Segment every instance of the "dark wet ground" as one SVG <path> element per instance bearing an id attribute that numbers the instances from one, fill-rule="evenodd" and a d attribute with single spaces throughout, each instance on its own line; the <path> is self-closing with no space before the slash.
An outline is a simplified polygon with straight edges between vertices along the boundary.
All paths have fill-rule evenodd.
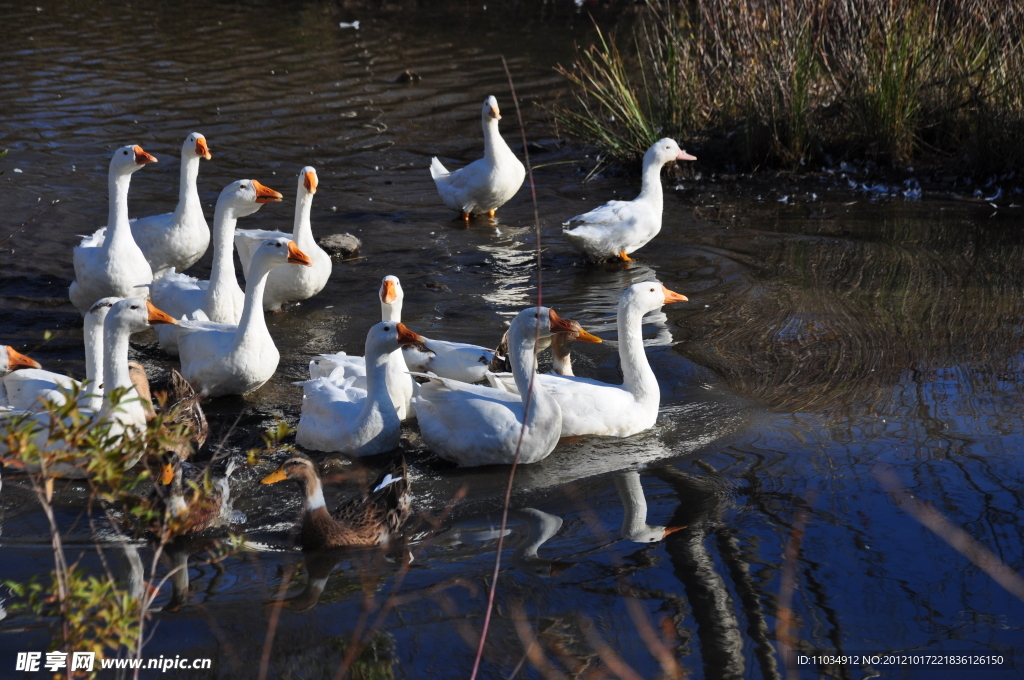
<path id="1" fill-rule="evenodd" d="M 505 137 L 518 149 L 515 118 L 499 54 L 509 59 L 532 142 L 542 231 L 545 302 L 609 341 L 615 338 L 615 304 L 625 285 L 654 278 L 691 298 L 648 320 L 649 358 L 662 384 L 662 416 L 654 430 L 623 441 L 588 439 L 562 445 L 547 461 L 518 471 L 512 506 L 546 514 L 513 513 L 482 677 L 506 678 L 532 649 L 518 677 L 561 677 L 627 665 L 641 678 L 658 677 L 655 637 L 693 678 L 782 678 L 775 638 L 785 550 L 799 516 L 807 523 L 793 577 L 794 647 L 806 653 L 941 650 L 1020 655 L 1024 605 L 898 506 L 881 482 L 886 470 L 1017 572 L 1024 568 L 1021 483 L 1024 256 L 1021 210 L 928 197 L 919 202 L 850 190 L 845 176 L 822 182 L 785 177 L 721 178 L 697 164 L 680 179 L 666 179 L 665 230 L 630 266 L 581 264 L 560 236 L 560 222 L 612 198 L 633 197 L 638 178 L 604 175 L 581 184 L 595 161 L 559 142 L 541 110 L 563 91 L 552 66 L 571 58 L 573 40 L 588 40 L 591 22 L 568 4 L 359 9 L 317 4 L 126 3 L 122 6 L 54 2 L 5 8 L 0 126 L 3 237 L 59 198 L 0 249 L 0 342 L 28 350 L 49 369 L 83 374 L 80 319 L 66 299 L 73 245 L 106 219 L 106 166 L 112 148 L 137 142 L 162 161 L 133 175 L 132 215 L 172 209 L 181 139 L 193 129 L 206 134 L 215 159 L 200 168 L 200 192 L 209 214 L 223 184 L 250 176 L 287 195 L 240 226 L 288 229 L 297 170 L 308 163 L 320 173 L 312 220 L 316 235 L 351 232 L 364 242 L 360 259 L 338 262 L 323 293 L 268 323 L 283 356 L 276 378 L 251 397 L 207 404 L 216 431 L 233 449 L 247 449 L 276 416 L 296 423 L 308 359 L 319 351 L 358 351 L 379 310 L 375 293 L 384 274 L 398 274 L 406 292 L 403 321 L 425 336 L 495 345 L 508 319 L 535 297 L 533 211 L 525 188 L 492 222 L 478 221 L 467 231 L 441 206 L 426 168 L 433 154 L 458 167 L 479 154 L 478 104 L 490 93 L 500 99 Z M 420 546 L 408 575 L 373 552 L 347 552 L 298 569 L 288 588 L 301 600 L 281 616 L 270 663 L 273 678 L 331 677 L 358 625 L 365 597 L 401 599 L 378 624 L 359 663 L 363 677 L 468 677 L 486 600 L 507 469 L 454 470 L 420 449 L 412 429 L 406 443 L 418 508 L 438 515 L 461 492 L 438 539 Z M 210 566 L 210 544 L 177 547 L 191 553 L 189 604 L 154 615 L 157 630 L 144 655 L 213 656 L 215 677 L 254 677 L 271 613 L 264 604 L 301 556 L 284 550 L 300 506 L 297 490 L 257 485 L 266 467 L 237 472 L 232 491 L 249 520 L 240 528 L 258 549 Z M 23 580 L 52 568 L 46 524 L 24 483 L 8 474 L 0 498 L 0 579 Z M 619 538 L 624 511 L 615 479 L 638 469 L 651 525 L 688 527 L 648 546 Z M 49 638 L 41 622 L 11 615 L 0 623 L 0 677 L 10 677 L 15 652 L 46 648 Z M 615 345 L 577 348 L 577 373 L 618 381 Z M 936 669 L 857 667 L 799 677 L 944 677 Z M 564 521 L 530 561 L 514 550 L 530 541 L 530 520 L 548 515 Z M 143 335 L 135 350 L 158 381 L 173 364 Z M 81 512 L 81 493 L 73 485 L 57 489 L 59 515 L 69 525 Z M 314 603 L 306 584 L 329 574 L 324 591 Z M 420 83 L 393 82 L 408 67 L 422 76 Z M 98 570 L 94 549 L 82 545 L 83 565 Z M 573 564 L 551 576 L 550 560 Z M 328 488 L 329 502 L 352 489 Z M 209 256 L 192 273 L 207 275 Z M 359 31 L 337 26 L 359 18 Z"/>

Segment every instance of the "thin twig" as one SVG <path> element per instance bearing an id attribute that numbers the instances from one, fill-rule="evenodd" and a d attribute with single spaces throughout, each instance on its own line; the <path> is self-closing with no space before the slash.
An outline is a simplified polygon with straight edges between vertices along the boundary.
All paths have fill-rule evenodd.
<path id="1" fill-rule="evenodd" d="M 55 199 L 45 206 L 41 210 L 24 222 L 13 232 L 8 236 L 0 241 L 0 245 L 1 245 L 10 239 L 22 230 L 28 224 L 40 216 L 61 199 Z"/>

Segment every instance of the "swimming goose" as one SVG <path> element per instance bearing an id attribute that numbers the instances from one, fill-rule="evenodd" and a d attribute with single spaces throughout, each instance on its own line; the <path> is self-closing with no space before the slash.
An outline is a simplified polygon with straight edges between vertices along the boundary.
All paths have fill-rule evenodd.
<path id="1" fill-rule="evenodd" d="M 626 437 L 654 426 L 660 404 L 660 387 L 646 357 L 642 335 L 643 316 L 669 303 L 687 301 L 686 297 L 667 289 L 657 281 L 634 284 L 623 292 L 618 305 L 618 320 L 619 354 L 624 384 L 614 385 L 586 378 L 556 375 L 539 375 L 539 381 L 561 406 L 562 420 L 561 436 L 598 435 L 618 437 Z M 504 380 L 505 386 L 512 390 L 518 390 Z"/>
<path id="2" fill-rule="evenodd" d="M 489 96 L 484 102 L 481 113 L 484 138 L 484 157 L 450 174 L 436 157 L 432 158 L 430 171 L 442 200 L 447 207 L 460 213 L 462 219 L 468 221 L 471 214 L 486 213 L 493 218 L 496 210 L 513 197 L 523 184 L 525 177 L 525 168 L 499 133 L 498 122 L 501 118 L 495 96 Z"/>
<path id="3" fill-rule="evenodd" d="M 302 485 L 304 496 L 304 508 L 300 537 L 302 548 L 307 551 L 354 546 L 370 546 L 388 544 L 409 517 L 411 505 L 411 494 L 406 463 L 401 457 L 380 476 L 369 493 L 360 498 L 342 502 L 332 514 L 327 511 L 319 474 L 312 460 L 303 455 L 295 455 L 286 460 L 278 469 L 261 480 L 261 484 L 273 484 L 286 479 L 296 480 Z"/>
<path id="4" fill-rule="evenodd" d="M 589 212 L 572 218 L 563 225 L 564 234 L 572 246 L 592 260 L 618 259 L 630 262 L 629 254 L 644 246 L 660 232 L 662 225 L 663 203 L 663 193 L 660 176 L 663 165 L 679 160 L 696 161 L 695 157 L 680 149 L 674 140 L 666 138 L 654 143 L 643 156 L 642 188 L 638 197 L 632 201 L 611 201 Z"/>
<path id="5" fill-rule="evenodd" d="M 296 443 L 301 447 L 321 451 L 339 452 L 354 456 L 374 455 L 395 449 L 399 444 L 401 423 L 387 381 L 390 365 L 403 344 L 418 342 L 421 338 L 399 322 L 384 321 L 372 326 L 367 335 L 365 346 L 366 374 L 364 378 L 365 390 L 354 386 L 355 376 L 339 384 L 331 377 L 322 377 L 300 383 L 304 387 L 301 415 L 297 430 Z M 412 378 L 407 374 L 402 374 L 407 381 Z"/>
<path id="6" fill-rule="evenodd" d="M 215 209 L 213 240 L 213 264 L 209 281 L 203 281 L 171 270 L 152 285 L 152 298 L 156 305 L 177 319 L 194 318 L 199 310 L 210 321 L 227 324 L 238 324 L 246 298 L 237 284 L 233 256 L 233 236 L 237 219 L 257 212 L 265 202 L 281 201 L 282 195 L 253 180 L 239 180 L 226 186 L 220 194 Z M 161 347 L 171 355 L 178 354 L 179 329 L 175 327 L 164 327 L 156 330 Z"/>
<path id="7" fill-rule="evenodd" d="M 128 216 L 128 192 L 132 173 L 157 159 L 135 144 L 116 149 L 109 165 L 108 178 L 109 205 L 107 228 L 84 238 L 74 250 L 73 259 L 75 278 L 69 289 L 69 298 L 83 316 L 97 300 L 107 297 L 132 298 L 149 298 L 148 286 L 153 280 L 152 270 L 142 251 L 133 238 Z"/>
<path id="8" fill-rule="evenodd" d="M 659 542 L 669 535 L 686 527 L 669 527 L 648 525 L 646 521 L 648 509 L 638 471 L 627 471 L 615 475 L 614 480 L 624 511 L 620 532 L 621 537 L 625 540 L 640 543 L 648 543 Z"/>
<path id="9" fill-rule="evenodd" d="M 66 393 L 76 387 L 81 388 L 81 384 L 69 376 L 36 368 L 14 372 L 0 379 L 0 384 L 6 392 L 6 403 L 13 408 L 39 412 L 45 410 L 47 401 L 63 406 Z M 103 337 L 104 321 L 113 304 L 121 298 L 109 297 L 97 301 L 84 316 L 85 374 L 86 384 L 79 399 L 79 407 L 91 411 L 96 411 L 101 407 L 103 391 L 101 385 L 102 379 L 104 348 Z M 0 396 L 0 405 L 4 399 Z"/>
<path id="10" fill-rule="evenodd" d="M 539 382 L 535 382 L 528 414 L 520 396 L 492 388 L 429 375 L 430 381 L 420 386 L 419 394 L 413 400 L 423 439 L 431 450 L 444 459 L 468 466 L 512 463 L 519 449 L 519 462 L 525 464 L 540 461 L 549 455 L 559 440 L 561 428 L 561 409 Z M 516 385 L 522 393 L 527 393 L 535 368 L 534 350 L 537 336 L 543 338 L 559 332 L 572 332 L 572 328 L 551 309 L 540 307 L 523 310 L 514 318 L 509 331 L 509 351 Z"/>
<path id="11" fill-rule="evenodd" d="M 131 230 L 134 238 L 152 268 L 154 279 L 158 279 L 172 269 L 181 272 L 192 266 L 205 254 L 210 242 L 210 230 L 203 213 L 197 189 L 197 178 L 201 159 L 211 160 L 212 156 L 204 136 L 196 131 L 187 136 L 182 145 L 178 203 L 173 212 L 139 218 L 131 220 Z"/>
<path id="12" fill-rule="evenodd" d="M 0 345 L 0 411 L 7 411 L 13 407 L 9 404 L 5 379 L 18 369 L 30 369 L 37 370 L 42 368 L 39 363 L 24 355 L 18 352 L 8 345 Z"/>
<path id="13" fill-rule="evenodd" d="M 205 396 L 213 397 L 231 394 L 244 395 L 257 389 L 273 376 L 279 363 L 280 355 L 268 330 L 262 306 L 262 298 L 269 273 L 276 267 L 291 264 L 310 266 L 310 260 L 293 242 L 283 238 L 265 240 L 254 256 L 246 289 L 241 317 L 237 323 L 220 323 L 207 319 L 201 310 L 195 313 L 192 320 L 182 321 L 178 340 L 183 375 L 194 388 Z"/>
<path id="14" fill-rule="evenodd" d="M 302 169 L 299 176 L 293 231 L 290 235 L 280 231 L 254 230 L 235 230 L 234 240 L 244 275 L 247 279 L 253 254 L 263 241 L 269 238 L 291 238 L 296 244 L 312 261 L 312 267 L 293 267 L 274 270 L 269 277 L 264 295 L 263 305 L 265 310 L 279 312 L 285 303 L 305 300 L 319 293 L 327 283 L 333 268 L 331 257 L 316 243 L 311 230 L 310 217 L 311 205 L 318 186 L 317 174 L 313 167 L 307 166 Z"/>

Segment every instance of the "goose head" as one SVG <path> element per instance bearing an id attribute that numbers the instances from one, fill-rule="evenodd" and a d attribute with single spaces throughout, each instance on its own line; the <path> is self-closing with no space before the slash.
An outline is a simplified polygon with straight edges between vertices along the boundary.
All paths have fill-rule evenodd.
<path id="1" fill-rule="evenodd" d="M 158 162 L 156 158 L 143 150 L 141 146 L 135 145 L 128 145 L 120 148 L 115 151 L 111 159 L 109 169 L 111 174 L 118 175 L 129 175 L 142 168 L 145 164 L 150 163 Z"/>
<path id="2" fill-rule="evenodd" d="M 381 303 L 382 319 L 397 320 L 401 319 L 401 313 L 404 297 L 404 293 L 398 277 L 393 275 L 388 275 L 383 278 L 379 292 L 379 298 Z"/>
<path id="3" fill-rule="evenodd" d="M 143 331 L 152 325 L 163 324 L 178 324 L 173 318 L 146 300 L 129 298 L 120 300 L 111 305 L 104 324 L 109 327 L 112 323 L 131 334 Z"/>
<path id="4" fill-rule="evenodd" d="M 645 154 L 643 161 L 645 167 L 652 165 L 660 167 L 670 162 L 677 161 L 697 161 L 696 157 L 683 151 L 678 145 L 676 141 L 670 138 L 663 138 L 652 145 Z"/>
<path id="5" fill-rule="evenodd" d="M 222 190 L 217 203 L 218 212 L 228 208 L 235 217 L 242 217 L 250 215 L 258 211 L 263 204 L 269 202 L 280 202 L 284 196 L 253 179 L 243 179 L 229 184 Z"/>
<path id="6" fill-rule="evenodd" d="M 494 96 L 488 96 L 483 103 L 482 112 L 482 117 L 485 124 L 492 120 L 496 121 L 501 119 L 497 101 Z"/>
<path id="7" fill-rule="evenodd" d="M 182 156 L 184 159 L 197 158 L 202 158 L 206 160 L 212 160 L 212 155 L 210 152 L 204 135 L 197 132 L 193 132 L 185 138 L 182 148 Z"/>
<path id="8" fill-rule="evenodd" d="M 659 282 L 652 281 L 635 284 L 626 290 L 621 298 L 620 305 L 624 307 L 633 307 L 645 313 L 657 310 L 666 304 L 689 301 L 687 297 L 668 289 Z"/>
<path id="9" fill-rule="evenodd" d="M 18 352 L 11 347 L 6 345 L 0 345 L 0 376 L 4 375 L 19 368 L 41 368 L 39 363 L 24 355 Z"/>
<path id="10" fill-rule="evenodd" d="M 308 256 L 298 248 L 294 241 L 284 237 L 264 240 L 254 254 L 250 271 L 261 271 L 288 264 L 297 264 L 307 266 L 312 266 L 312 262 Z"/>
<path id="11" fill-rule="evenodd" d="M 368 333 L 366 341 L 366 356 L 387 355 L 404 345 L 409 345 L 424 342 L 424 338 L 409 329 L 402 323 L 391 321 L 383 321 L 372 326 Z"/>
<path id="12" fill-rule="evenodd" d="M 312 195 L 316 193 L 318 184 L 318 177 L 315 169 L 311 166 L 305 166 L 299 173 L 299 188 L 300 195 L 304 193 Z"/>

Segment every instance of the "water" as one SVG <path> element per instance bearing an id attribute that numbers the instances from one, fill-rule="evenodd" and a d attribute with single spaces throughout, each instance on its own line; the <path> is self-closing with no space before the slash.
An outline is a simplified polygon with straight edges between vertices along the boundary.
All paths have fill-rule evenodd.
<path id="1" fill-rule="evenodd" d="M 131 214 L 153 214 L 174 205 L 180 142 L 192 129 L 205 133 L 215 160 L 201 164 L 200 193 L 209 213 L 222 185 L 250 176 L 286 195 L 240 224 L 244 228 L 289 228 L 297 169 L 311 163 L 321 177 L 312 217 L 316 235 L 351 232 L 363 241 L 362 258 L 338 263 L 324 292 L 268 323 L 283 357 L 275 379 L 249 398 L 216 400 L 206 407 L 216 432 L 234 450 L 250 448 L 276 416 L 296 422 L 309 356 L 323 351 L 360 351 L 367 328 L 379 315 L 376 291 L 384 274 L 398 274 L 406 292 L 404 321 L 423 335 L 495 345 L 512 315 L 534 298 L 532 207 L 525 189 L 490 222 L 466 228 L 441 206 L 426 168 L 433 154 L 456 168 L 479 154 L 478 104 L 490 93 L 500 99 L 505 137 L 518 148 L 514 112 L 498 54 L 506 55 L 522 101 L 528 136 L 544 148 L 533 155 L 542 225 L 545 302 L 608 340 L 615 340 L 615 303 L 625 285 L 655 278 L 691 298 L 647 319 L 648 356 L 662 384 L 662 415 L 654 430 L 622 441 L 588 439 L 562 444 L 547 461 L 520 470 L 482 677 L 543 677 L 600 673 L 624 663 L 641 678 L 659 675 L 655 638 L 692 678 L 782 678 L 775 634 L 784 571 L 792 570 L 793 647 L 804 653 L 945 650 L 1019 652 L 1023 605 L 895 503 L 882 481 L 887 472 L 1018 572 L 1024 565 L 1021 491 L 1023 254 L 1018 212 L 935 199 L 871 201 L 830 185 L 794 185 L 787 179 L 714 178 L 700 164 L 681 179 L 666 179 L 665 230 L 630 267 L 579 262 L 559 234 L 559 222 L 612 198 L 633 197 L 638 178 L 606 175 L 581 184 L 595 160 L 558 141 L 541 108 L 563 92 L 552 65 L 570 61 L 573 42 L 591 38 L 591 23 L 570 4 L 339 9 L 321 4 L 128 3 L 114 6 L 55 3 L 6 7 L 0 145 L 12 151 L 1 163 L 5 236 L 59 198 L 0 248 L 0 341 L 27 349 L 49 369 L 83 374 L 80 319 L 66 299 L 73 245 L 106 218 L 105 170 L 112 148 L 137 142 L 161 160 L 132 177 Z M 273 609 L 265 605 L 289 574 L 290 607 L 281 614 L 270 662 L 272 677 L 331 677 L 369 602 L 370 647 L 356 663 L 363 677 L 468 677 L 485 603 L 508 469 L 455 470 L 421 449 L 411 429 L 405 443 L 419 510 L 441 517 L 439 538 L 418 547 L 409 573 L 374 551 L 348 551 L 307 564 L 286 546 L 301 503 L 296 488 L 256 484 L 270 466 L 238 472 L 232 488 L 255 550 L 214 562 L 215 546 L 205 540 L 174 546 L 173 555 L 189 559 L 188 585 L 165 583 L 146 656 L 212 657 L 214 671 L 176 677 L 254 677 Z M 7 473 L 0 499 L 0 578 L 23 580 L 52 568 L 46 523 L 25 481 Z M 73 483 L 54 496 L 73 558 L 97 573 L 101 567 L 80 520 L 85 494 Z M 0 624 L 0 676 L 10 675 L 15 652 L 48 647 L 45 623 L 13 614 Z M 686 527 L 653 544 L 622 539 L 625 490 L 641 488 L 651 526 Z M 610 381 L 619 380 L 614 342 L 574 348 L 577 372 Z M 133 350 L 158 382 L 173 365 L 144 334 Z M 941 678 L 933 668 L 877 668 L 882 677 Z M 783 557 L 802 516 L 806 528 L 795 561 Z M 127 574 L 131 550 L 106 549 L 114 569 Z M 868 668 L 849 667 L 827 677 L 875 677 Z M 327 487 L 329 506 L 353 490 L 342 485 Z M 422 76 L 420 83 L 393 82 L 408 67 Z M 379 607 L 394 593 L 400 599 L 380 618 Z M 548 536 L 532 558 L 522 546 Z M 192 272 L 208 275 L 209 255 Z M 359 18 L 360 30 L 337 28 Z"/>

